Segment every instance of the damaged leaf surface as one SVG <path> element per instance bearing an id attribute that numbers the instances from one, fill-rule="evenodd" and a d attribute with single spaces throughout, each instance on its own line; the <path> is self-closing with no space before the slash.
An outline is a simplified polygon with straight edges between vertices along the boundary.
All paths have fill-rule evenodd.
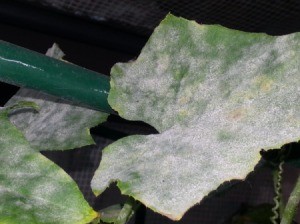
<path id="1" fill-rule="evenodd" d="M 92 182 L 93 191 L 98 194 L 104 191 L 112 182 L 117 181 L 122 193 L 132 196 L 154 210 L 177 221 L 192 206 L 199 202 L 209 193 L 225 181 L 236 179 L 244 179 L 254 168 L 260 158 L 259 150 L 279 147 L 286 143 L 299 140 L 300 134 L 300 73 L 300 33 L 274 37 L 263 34 L 254 34 L 237 31 L 214 25 L 202 25 L 169 15 L 156 29 L 136 61 L 116 64 L 112 69 L 111 91 L 109 97 L 110 105 L 123 117 L 130 120 L 141 120 L 150 124 L 160 132 L 156 135 L 140 136 L 131 136 L 120 140 L 105 148 L 99 168 L 96 172 Z"/>
<path id="2" fill-rule="evenodd" d="M 0 108 L 0 224 L 48 224 L 52 223 L 61 224 L 85 224 L 97 217 L 97 213 L 92 209 L 84 199 L 76 184 L 61 168 L 33 149 L 20 131 L 15 126 L 11 124 L 8 118 L 8 113 L 15 108 Z"/>
<path id="3" fill-rule="evenodd" d="M 40 108 L 39 114 L 30 110 L 28 111 L 21 111 L 13 113 L 10 117 L 11 122 L 19 128 L 23 133 L 32 146 L 38 150 L 64 150 L 77 148 L 88 145 L 94 144 L 94 140 L 90 134 L 89 128 L 96 126 L 107 120 L 108 114 L 83 107 L 79 105 L 76 105 L 68 101 L 33 90 L 24 88 L 23 88 L 18 91 L 18 93 L 11 98 L 5 106 L 10 105 L 20 101 L 26 101 L 35 102 Z"/>

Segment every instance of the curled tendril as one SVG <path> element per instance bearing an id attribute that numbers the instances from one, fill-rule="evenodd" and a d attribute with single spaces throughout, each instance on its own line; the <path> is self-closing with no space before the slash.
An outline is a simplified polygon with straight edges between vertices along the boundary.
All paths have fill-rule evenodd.
<path id="1" fill-rule="evenodd" d="M 278 166 L 278 170 L 274 173 L 275 177 L 274 185 L 275 195 L 273 199 L 273 200 L 275 204 L 273 208 L 272 209 L 273 215 L 270 219 L 272 223 L 273 224 L 277 224 L 277 222 L 279 218 L 279 212 L 281 196 L 282 180 L 283 167 L 284 161 L 283 156 L 280 157 L 280 162 Z"/>

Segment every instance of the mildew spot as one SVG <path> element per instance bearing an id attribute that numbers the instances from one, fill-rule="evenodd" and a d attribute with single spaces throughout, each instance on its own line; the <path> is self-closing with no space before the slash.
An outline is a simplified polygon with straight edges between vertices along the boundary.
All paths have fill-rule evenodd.
<path id="1" fill-rule="evenodd" d="M 265 93 L 270 92 L 270 91 L 272 88 L 274 84 L 274 80 L 271 78 L 265 75 L 261 75 L 257 77 L 254 80 L 255 85 L 259 88 L 258 89 Z"/>
<path id="2" fill-rule="evenodd" d="M 247 116 L 247 110 L 244 108 L 238 108 L 236 109 L 235 109 L 228 114 L 228 118 L 231 120 L 233 120 L 237 121 L 242 119 Z"/>

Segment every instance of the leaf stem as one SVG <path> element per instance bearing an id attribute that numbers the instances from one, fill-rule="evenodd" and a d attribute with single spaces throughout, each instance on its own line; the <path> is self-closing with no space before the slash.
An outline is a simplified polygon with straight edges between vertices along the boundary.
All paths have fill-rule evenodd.
<path id="1" fill-rule="evenodd" d="M 300 175 L 297 180 L 296 184 L 293 190 L 290 195 L 289 199 L 285 208 L 283 212 L 282 219 L 280 223 L 281 224 L 291 224 L 296 213 L 300 199 Z"/>

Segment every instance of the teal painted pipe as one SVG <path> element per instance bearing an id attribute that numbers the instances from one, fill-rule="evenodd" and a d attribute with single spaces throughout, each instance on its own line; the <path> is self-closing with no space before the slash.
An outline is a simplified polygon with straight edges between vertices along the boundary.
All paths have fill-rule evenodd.
<path id="1" fill-rule="evenodd" d="M 61 61 L 6 42 L 0 40 L 0 81 L 5 82 L 10 84 L 42 91 L 46 93 L 76 102 L 78 102 L 90 107 L 104 112 L 111 113 L 113 112 L 107 101 L 108 94 L 110 87 L 108 77 L 103 75 L 66 62 Z"/>

